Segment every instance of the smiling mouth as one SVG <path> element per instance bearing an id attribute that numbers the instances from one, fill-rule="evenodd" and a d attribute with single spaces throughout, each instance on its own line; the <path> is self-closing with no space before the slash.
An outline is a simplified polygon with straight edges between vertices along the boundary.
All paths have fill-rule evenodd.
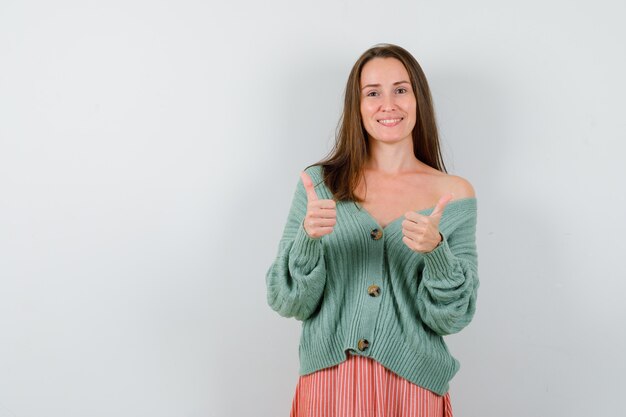
<path id="1" fill-rule="evenodd" d="M 379 123 L 385 126 L 390 127 L 394 126 L 401 122 L 404 119 L 402 118 L 395 118 L 393 119 L 385 119 L 377 120 L 378 122 Z"/>

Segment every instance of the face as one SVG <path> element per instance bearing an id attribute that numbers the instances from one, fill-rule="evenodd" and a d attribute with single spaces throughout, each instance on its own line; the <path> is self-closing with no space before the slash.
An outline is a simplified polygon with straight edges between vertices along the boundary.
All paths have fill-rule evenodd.
<path id="1" fill-rule="evenodd" d="M 405 140 L 411 140 L 411 134 L 416 122 L 416 100 L 407 70 L 401 62 L 394 58 L 374 58 L 366 63 L 362 69 L 360 82 L 361 92 L 361 98 L 360 111 L 364 126 L 371 140 L 377 140 L 385 142 L 395 142 Z"/>

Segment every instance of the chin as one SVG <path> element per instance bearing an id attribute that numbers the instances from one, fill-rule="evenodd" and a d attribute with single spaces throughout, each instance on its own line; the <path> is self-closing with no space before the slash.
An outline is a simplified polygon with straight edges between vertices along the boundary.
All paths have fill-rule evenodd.
<path id="1" fill-rule="evenodd" d="M 382 135 L 374 136 L 375 139 L 380 141 L 387 142 L 398 142 L 403 140 L 407 138 L 407 136 L 410 140 L 411 136 L 412 136 L 410 132 L 408 135 L 392 135 L 394 136 L 388 135 Z"/>

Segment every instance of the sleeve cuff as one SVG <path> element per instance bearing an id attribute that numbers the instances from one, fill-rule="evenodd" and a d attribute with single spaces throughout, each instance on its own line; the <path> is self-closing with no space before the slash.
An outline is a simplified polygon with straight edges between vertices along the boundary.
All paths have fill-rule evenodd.
<path id="1" fill-rule="evenodd" d="M 322 237 L 316 238 L 310 237 L 306 232 L 302 222 L 300 224 L 294 240 L 289 256 L 294 258 L 294 264 L 306 271 L 312 270 L 318 262 L 319 257 L 322 252 Z"/>
<path id="2" fill-rule="evenodd" d="M 432 270 L 442 272 L 448 271 L 453 264 L 454 266 L 455 257 L 450 248 L 447 241 L 446 236 L 442 234 L 442 241 L 431 251 L 423 254 L 425 263 L 425 266 Z"/>

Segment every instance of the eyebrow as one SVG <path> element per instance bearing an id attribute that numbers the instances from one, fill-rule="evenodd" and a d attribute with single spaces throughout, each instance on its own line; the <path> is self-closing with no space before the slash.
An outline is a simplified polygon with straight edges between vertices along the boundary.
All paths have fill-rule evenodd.
<path id="1" fill-rule="evenodd" d="M 368 87 L 378 87 L 381 85 L 379 84 L 369 84 L 364 86 L 360 89 L 362 90 Z M 394 83 L 393 84 L 393 85 L 397 85 L 405 83 L 410 84 L 408 81 L 398 81 Z"/>

